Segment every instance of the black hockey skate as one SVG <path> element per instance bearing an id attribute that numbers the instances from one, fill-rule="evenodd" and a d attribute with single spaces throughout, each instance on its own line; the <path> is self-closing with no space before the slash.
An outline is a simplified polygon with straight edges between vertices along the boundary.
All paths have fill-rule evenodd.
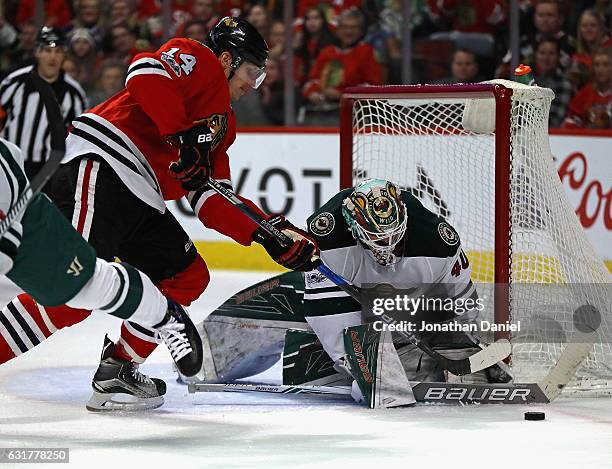
<path id="1" fill-rule="evenodd" d="M 138 365 L 128 360 L 124 360 L 113 356 L 115 345 L 106 335 L 100 364 L 92 380 L 93 394 L 86 406 L 89 411 L 97 412 L 114 411 L 132 411 L 152 409 L 159 407 L 165 402 L 163 396 L 167 390 L 164 380 L 149 377 L 139 372 Z"/>
<path id="2" fill-rule="evenodd" d="M 191 377 L 197 374 L 202 367 L 203 353 L 201 338 L 195 326 L 183 308 L 178 304 L 168 298 L 168 311 L 163 321 L 153 327 L 157 332 L 158 337 L 161 338 L 168 348 L 177 367 L 181 374 L 187 377 Z"/>

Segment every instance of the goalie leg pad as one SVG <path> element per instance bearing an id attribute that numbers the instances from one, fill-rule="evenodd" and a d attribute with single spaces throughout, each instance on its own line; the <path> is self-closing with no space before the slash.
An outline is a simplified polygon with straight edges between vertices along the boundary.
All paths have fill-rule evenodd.
<path id="1" fill-rule="evenodd" d="M 389 331 L 377 332 L 370 323 L 365 325 L 350 327 L 345 330 L 344 338 L 347 360 L 364 399 L 370 408 L 385 407 L 383 408 L 411 405 L 416 402 L 412 389 L 401 364 Z"/>

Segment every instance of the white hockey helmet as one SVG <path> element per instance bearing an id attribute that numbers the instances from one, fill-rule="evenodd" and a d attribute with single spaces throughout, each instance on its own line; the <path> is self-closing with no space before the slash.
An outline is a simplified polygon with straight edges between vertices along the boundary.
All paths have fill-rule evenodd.
<path id="1" fill-rule="evenodd" d="M 358 184 L 350 195 L 343 200 L 342 213 L 354 238 L 359 241 L 369 249 L 378 263 L 388 265 L 394 262 L 395 258 L 392 251 L 405 234 L 407 223 L 407 217 L 406 208 L 400 196 L 400 191 L 396 185 L 389 181 L 381 179 L 367 179 Z"/>

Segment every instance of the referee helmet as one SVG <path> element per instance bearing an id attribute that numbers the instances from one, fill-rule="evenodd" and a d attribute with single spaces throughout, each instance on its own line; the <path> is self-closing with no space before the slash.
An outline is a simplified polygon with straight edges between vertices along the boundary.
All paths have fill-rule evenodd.
<path id="1" fill-rule="evenodd" d="M 43 26 L 38 33 L 36 40 L 36 47 L 62 47 L 66 46 L 66 38 L 63 32 L 59 28 L 48 26 Z"/>

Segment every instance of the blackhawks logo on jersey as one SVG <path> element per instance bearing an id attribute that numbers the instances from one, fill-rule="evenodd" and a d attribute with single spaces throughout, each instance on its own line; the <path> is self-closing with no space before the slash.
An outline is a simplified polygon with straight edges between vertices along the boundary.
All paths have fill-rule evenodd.
<path id="1" fill-rule="evenodd" d="M 211 147 L 213 150 L 222 142 L 225 135 L 227 131 L 227 114 L 213 114 L 207 117 L 199 119 L 193 123 L 194 125 L 201 124 L 205 124 L 210 128 L 213 135 L 212 143 Z"/>

